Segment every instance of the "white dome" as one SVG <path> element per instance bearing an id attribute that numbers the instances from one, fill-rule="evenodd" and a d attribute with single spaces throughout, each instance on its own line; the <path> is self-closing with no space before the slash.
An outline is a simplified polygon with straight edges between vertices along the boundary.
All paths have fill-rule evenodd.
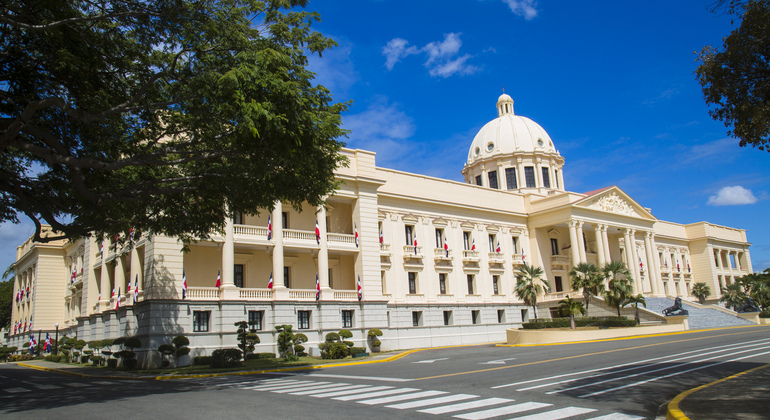
<path id="1" fill-rule="evenodd" d="M 512 155 L 523 152 L 532 152 L 557 153 L 549 134 L 541 126 L 530 119 L 522 116 L 514 115 L 513 110 L 513 101 L 509 95 L 503 94 L 498 98 L 497 107 L 499 116 L 482 127 L 473 140 L 469 151 L 467 163 L 470 164 L 477 160 L 497 155 Z"/>

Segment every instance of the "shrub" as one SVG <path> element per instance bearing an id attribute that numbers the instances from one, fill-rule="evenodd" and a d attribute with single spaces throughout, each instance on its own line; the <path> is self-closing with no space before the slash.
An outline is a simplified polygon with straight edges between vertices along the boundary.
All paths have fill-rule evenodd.
<path id="1" fill-rule="evenodd" d="M 630 320 L 625 317 L 584 317 L 582 318 L 575 319 L 576 326 L 581 327 L 591 326 L 592 327 L 632 327 L 636 326 L 635 320 Z M 523 329 L 535 329 L 558 328 L 564 328 L 569 327 L 569 318 L 555 318 L 551 319 L 537 319 L 533 321 L 522 324 Z"/>
<path id="2" fill-rule="evenodd" d="M 259 354 L 253 353 L 249 354 L 247 354 L 245 358 L 247 359 L 245 360 L 251 360 L 260 359 Z"/>
<path id="3" fill-rule="evenodd" d="M 162 361 L 160 367 L 163 369 L 168 368 L 170 365 L 170 361 L 165 359 L 163 360 Z"/>
<path id="4" fill-rule="evenodd" d="M 241 350 L 237 349 L 218 349 L 212 352 L 212 357 L 211 368 L 217 368 L 236 367 L 241 366 L 242 354 Z"/>
<path id="5" fill-rule="evenodd" d="M 760 318 L 770 318 L 770 311 L 761 311 L 759 315 Z"/>
<path id="6" fill-rule="evenodd" d="M 80 359 L 80 363 L 85 364 L 89 362 L 90 356 L 86 355 L 82 355 Z"/>
<path id="7" fill-rule="evenodd" d="M 366 349 L 363 347 L 351 347 L 350 350 L 350 354 L 353 355 L 361 354 L 366 352 Z"/>
<path id="8" fill-rule="evenodd" d="M 91 356 L 91 361 L 93 365 L 98 366 L 102 365 L 103 361 L 105 360 L 105 358 L 101 356 Z"/>
<path id="9" fill-rule="evenodd" d="M 300 356 L 305 356 L 308 354 L 306 353 L 305 352 L 305 347 L 301 345 L 298 344 L 294 346 L 294 351 L 295 355 Z"/>
<path id="10" fill-rule="evenodd" d="M 348 348 L 345 344 L 338 342 L 333 342 L 329 343 L 322 343 L 319 347 L 321 350 L 321 355 L 323 359 L 340 359 L 345 358 L 348 354 Z"/>
<path id="11" fill-rule="evenodd" d="M 51 354 L 44 356 L 44 360 L 58 363 L 62 359 L 62 355 L 58 355 Z"/>
<path id="12" fill-rule="evenodd" d="M 117 366 L 118 360 L 116 359 L 108 359 L 107 362 L 107 366 L 110 368 L 116 368 Z"/>
<path id="13" fill-rule="evenodd" d="M 350 341 L 343 341 L 343 345 L 344 343 L 348 348 L 349 346 L 349 348 L 354 346 L 354 342 Z"/>
<path id="14" fill-rule="evenodd" d="M 276 354 L 274 353 L 262 352 L 264 353 L 257 353 L 260 359 L 267 359 L 276 358 Z"/>
<path id="15" fill-rule="evenodd" d="M 198 356 L 194 357 L 193 362 L 196 365 L 211 365 L 213 360 L 212 356 Z"/>
<path id="16" fill-rule="evenodd" d="M 382 343 L 381 342 L 380 340 L 375 340 L 371 342 L 372 347 L 380 347 Z"/>
<path id="17" fill-rule="evenodd" d="M 328 343 L 338 342 L 340 338 L 340 336 L 338 333 L 334 332 L 331 332 L 327 334 L 326 333 L 325 340 Z"/>
<path id="18" fill-rule="evenodd" d="M 383 335 L 382 331 L 379 329 L 374 328 L 369 330 L 367 335 L 369 336 L 373 336 L 378 337 Z"/>

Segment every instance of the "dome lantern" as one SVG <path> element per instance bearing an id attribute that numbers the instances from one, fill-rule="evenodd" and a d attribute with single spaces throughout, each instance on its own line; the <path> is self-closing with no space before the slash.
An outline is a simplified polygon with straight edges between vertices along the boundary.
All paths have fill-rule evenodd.
<path id="1" fill-rule="evenodd" d="M 514 113 L 513 106 L 514 102 L 512 98 L 507 94 L 503 93 L 498 99 L 497 103 L 498 117 L 501 117 L 508 114 L 513 115 Z"/>

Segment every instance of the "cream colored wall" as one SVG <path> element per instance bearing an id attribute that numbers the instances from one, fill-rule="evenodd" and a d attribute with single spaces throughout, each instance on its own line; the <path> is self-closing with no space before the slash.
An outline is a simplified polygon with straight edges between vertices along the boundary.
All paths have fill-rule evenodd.
<path id="1" fill-rule="evenodd" d="M 316 289 L 316 281 L 317 265 L 311 253 L 304 253 L 288 252 L 285 249 L 284 260 L 284 266 L 290 266 L 290 289 Z"/>
<path id="2" fill-rule="evenodd" d="M 189 253 L 185 255 L 184 262 L 184 269 L 188 287 L 215 287 L 218 272 L 222 267 L 222 255 L 221 251 L 218 247 L 191 245 Z"/>
<path id="3" fill-rule="evenodd" d="M 266 288 L 268 284 L 270 275 L 272 271 L 272 259 L 270 255 L 260 250 L 237 249 L 234 258 L 234 264 L 244 264 L 244 288 Z"/>

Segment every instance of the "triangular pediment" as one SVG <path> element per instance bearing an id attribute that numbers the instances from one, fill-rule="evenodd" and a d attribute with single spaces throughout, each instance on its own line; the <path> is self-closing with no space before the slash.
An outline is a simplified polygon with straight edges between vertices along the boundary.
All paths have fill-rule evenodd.
<path id="1" fill-rule="evenodd" d="M 439 217 L 432 220 L 433 225 L 435 226 L 442 227 L 442 228 L 445 227 L 449 225 L 449 221 L 443 218 Z"/>
<path id="2" fill-rule="evenodd" d="M 615 185 L 598 191 L 574 203 L 575 206 L 608 213 L 612 213 L 632 217 L 657 220 L 647 209 L 640 205 L 627 194 Z"/>

